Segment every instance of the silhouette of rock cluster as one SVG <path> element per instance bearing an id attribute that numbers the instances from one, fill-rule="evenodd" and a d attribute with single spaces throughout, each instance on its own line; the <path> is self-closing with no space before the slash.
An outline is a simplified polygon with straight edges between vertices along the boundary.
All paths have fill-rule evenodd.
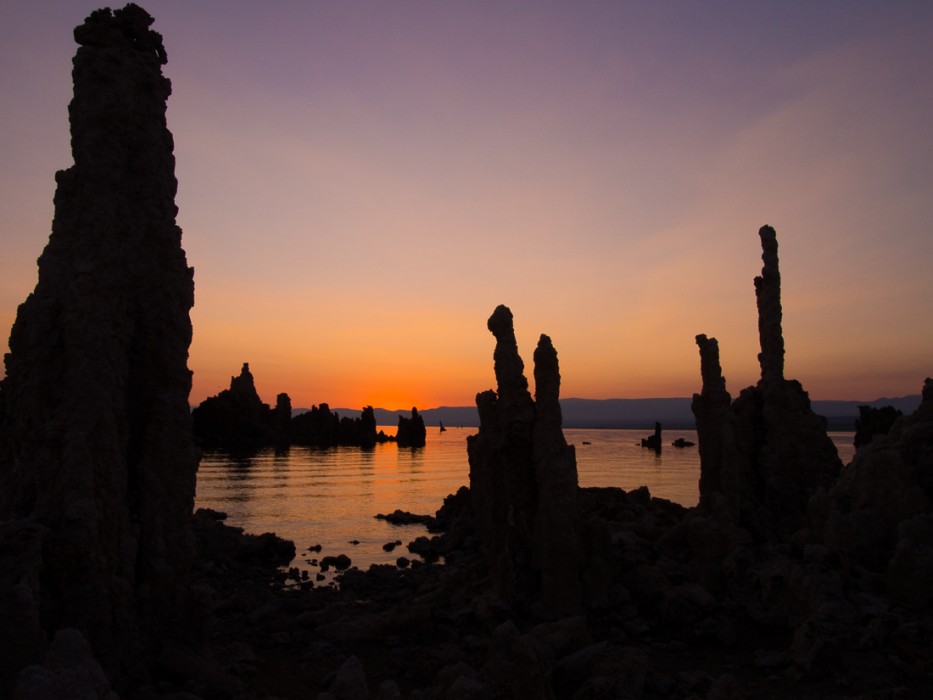
<path id="1" fill-rule="evenodd" d="M 188 583 L 194 554 L 191 522 L 198 455 L 192 441 L 188 397 L 192 381 L 186 358 L 192 335 L 193 271 L 187 265 L 176 217 L 173 142 L 164 117 L 171 84 L 160 72 L 166 58 L 160 34 L 150 29 L 153 19 L 132 3 L 119 11 L 96 10 L 73 32 L 79 47 L 73 61 L 74 95 L 69 107 L 73 166 L 57 173 L 52 233 L 39 261 L 38 286 L 20 307 L 11 334 L 3 390 L 6 407 L 0 442 L 0 617 L 0 695 L 8 696 L 18 668 L 47 659 L 20 679 L 34 688 L 68 652 L 101 690 L 105 686 L 97 662 L 118 682 L 139 676 L 147 658 L 165 639 L 198 639 Z"/>
<path id="2" fill-rule="evenodd" d="M 418 412 L 416 407 L 412 407 L 411 417 L 399 416 L 396 438 L 396 441 L 399 447 L 424 447 L 426 443 L 426 430 L 423 418 Z"/>
<path id="3" fill-rule="evenodd" d="M 268 405 L 262 402 L 256 390 L 253 376 L 248 363 L 244 363 L 238 376 L 231 377 L 230 387 L 216 395 L 208 398 L 191 412 L 194 432 L 200 444 L 206 447 L 226 447 L 232 449 L 247 449 L 269 444 L 273 440 L 274 429 L 282 418 L 278 413 L 274 414 Z M 290 403 L 286 394 L 279 398 L 279 404 Z"/>
<path id="4" fill-rule="evenodd" d="M 236 451 L 251 450 L 266 446 L 284 447 L 293 444 L 323 447 L 342 445 L 373 447 L 378 440 L 374 410 L 371 406 L 364 407 L 359 418 L 341 417 L 324 403 L 293 417 L 290 397 L 285 393 L 278 394 L 275 409 L 263 403 L 257 392 L 248 363 L 244 363 L 240 375 L 231 378 L 230 388 L 208 398 L 192 411 L 193 429 L 199 444 L 204 447 L 221 448 Z"/>
<path id="5" fill-rule="evenodd" d="M 481 422 L 478 434 L 468 438 L 472 508 L 495 587 L 504 600 L 533 602 L 549 614 L 577 611 L 581 606 L 580 548 L 576 507 L 577 475 L 574 448 L 565 442 L 561 426 L 559 395 L 560 378 L 556 351 L 547 336 L 542 334 L 535 352 L 536 399 L 532 400 L 514 335 L 511 310 L 499 305 L 490 318 L 487 326 L 497 340 L 494 357 L 497 391 L 480 392 L 476 399 Z"/>
<path id="6" fill-rule="evenodd" d="M 903 416 L 903 412 L 891 406 L 874 407 L 868 406 L 859 406 L 859 416 L 856 420 L 854 439 L 854 446 L 858 448 L 869 443 L 877 435 L 886 435 L 899 417 Z"/>
<path id="7" fill-rule="evenodd" d="M 694 395 L 692 407 L 696 417 L 702 468 L 700 484 L 700 509 L 719 514 L 763 539 L 779 536 L 786 538 L 806 524 L 807 504 L 818 488 L 827 488 L 839 473 L 841 463 L 826 430 L 825 420 L 811 411 L 809 397 L 797 381 L 784 379 L 784 346 L 776 233 L 769 225 L 760 228 L 764 264 L 761 276 L 754 278 L 759 320 L 761 378 L 757 385 L 743 390 L 733 403 L 726 387 L 719 360 L 718 342 L 703 335 L 696 336 L 701 358 L 702 392 Z"/>
<path id="8" fill-rule="evenodd" d="M 928 404 L 862 449 L 865 461 L 852 477 L 861 494 L 875 493 L 885 472 L 899 474 L 888 496 L 870 505 L 883 520 L 900 503 L 899 515 L 883 521 L 898 534 L 886 542 L 881 568 L 871 568 L 848 541 L 833 542 L 833 533 L 860 532 L 865 502 L 846 511 L 854 489 L 841 490 L 848 474 L 812 495 L 801 525 L 788 539 L 780 528 L 751 530 L 762 521 L 731 516 L 724 504 L 754 477 L 741 470 L 757 465 L 734 445 L 766 449 L 759 435 L 740 432 L 762 427 L 735 419 L 720 368 L 716 340 L 699 338 L 704 389 L 699 415 L 719 430 L 720 442 L 704 441 L 703 485 L 712 502 L 690 509 L 652 497 L 647 489 L 577 488 L 573 455 L 560 430 L 558 357 L 544 336 L 535 355 L 535 398 L 529 394 L 508 310 L 500 306 L 488 323 L 496 338 L 497 391 L 478 395 L 482 427 L 468 442 L 472 485 L 447 498 L 433 520 L 401 512 L 391 515 L 395 523 L 427 521 L 435 537 L 418 537 L 407 548 L 426 562 L 445 560 L 442 567 L 399 556 L 398 565 L 340 572 L 340 591 L 249 588 L 255 602 L 226 592 L 223 606 L 266 611 L 259 630 L 241 630 L 259 657 L 278 660 L 282 650 L 263 641 L 262 630 L 289 630 L 301 655 L 310 653 L 320 667 L 310 685 L 326 697 L 462 697 L 621 698 L 924 697 L 933 689 L 927 640 L 933 631 L 928 599 L 933 582 L 928 531 L 930 509 L 916 494 L 927 492 L 931 464 Z M 761 499 L 760 507 L 788 507 L 786 502 Z M 933 381 L 923 394 L 933 400 Z"/>
<path id="9" fill-rule="evenodd" d="M 342 417 L 331 411 L 327 403 L 323 403 L 318 406 L 314 406 L 308 411 L 294 417 L 291 421 L 291 429 L 292 441 L 297 444 L 321 447 L 329 447 L 339 445 L 359 446 L 366 448 L 373 447 L 378 440 L 374 410 L 371 406 L 364 407 L 360 417 L 353 419 L 346 416 Z"/>

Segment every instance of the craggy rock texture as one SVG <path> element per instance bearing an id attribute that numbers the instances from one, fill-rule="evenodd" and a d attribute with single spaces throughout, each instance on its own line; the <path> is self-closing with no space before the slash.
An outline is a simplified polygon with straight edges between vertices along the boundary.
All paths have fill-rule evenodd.
<path id="1" fill-rule="evenodd" d="M 11 675 L 24 660 L 39 661 L 46 641 L 64 627 L 78 630 L 113 679 L 135 675 L 156 638 L 192 635 L 187 583 L 193 556 L 191 518 L 198 456 L 191 437 L 188 397 L 192 377 L 185 363 L 192 334 L 189 312 L 193 304 L 193 272 L 187 265 L 176 218 L 173 141 L 164 117 L 171 86 L 160 70 L 167 59 L 160 35 L 149 29 L 153 19 L 134 4 L 123 9 L 94 11 L 74 33 L 79 48 L 73 62 L 74 96 L 69 108 L 74 166 L 57 173 L 51 238 L 40 258 L 37 288 L 20 307 L 10 339 L 3 390 L 6 407 L 0 446 L 0 521 L 4 521 L 0 556 L 11 559 L 0 580 L 0 630 L 18 629 L 22 647 L 0 660 L 0 696 L 10 689 Z"/>
<path id="2" fill-rule="evenodd" d="M 773 228 L 765 226 L 760 229 L 764 265 L 761 276 L 755 279 L 759 321 L 761 379 L 756 386 L 744 389 L 730 406 L 718 359 L 718 344 L 703 335 L 697 337 L 701 355 L 702 393 L 694 396 L 693 408 L 697 421 L 702 466 L 701 487 L 701 507 L 708 512 L 716 510 L 762 539 L 786 538 L 806 525 L 806 510 L 809 499 L 819 488 L 827 488 L 838 474 L 841 466 L 836 450 L 826 433 L 825 420 L 812 412 L 808 395 L 797 381 L 784 379 L 784 342 L 781 329 L 782 316 L 776 235 Z"/>
<path id="3" fill-rule="evenodd" d="M 837 482 L 828 492 L 821 492 L 811 504 L 811 516 L 826 545 L 852 565 L 886 577 L 889 590 L 905 602 L 916 607 L 929 607 L 933 601 L 933 380 L 927 378 L 924 386 L 922 403 L 913 414 L 898 419 L 886 434 L 878 435 L 860 448 Z"/>
<path id="4" fill-rule="evenodd" d="M 468 438 L 472 507 L 497 592 L 508 602 L 534 602 L 544 615 L 576 610 L 580 606 L 579 559 L 580 542 L 576 520 L 577 473 L 574 450 L 564 442 L 558 398 L 560 379 L 556 353 L 548 336 L 542 335 L 535 353 L 536 400 L 531 400 L 515 338 L 511 313 L 506 306 L 497 307 L 487 324 L 497 341 L 494 356 L 498 392 L 487 391 L 476 396 L 481 422 L 479 433 Z"/>
<path id="5" fill-rule="evenodd" d="M 424 447 L 426 443 L 426 430 L 423 418 L 418 412 L 416 407 L 413 406 L 410 419 L 400 415 L 399 418 L 396 437 L 396 441 L 399 447 Z"/>

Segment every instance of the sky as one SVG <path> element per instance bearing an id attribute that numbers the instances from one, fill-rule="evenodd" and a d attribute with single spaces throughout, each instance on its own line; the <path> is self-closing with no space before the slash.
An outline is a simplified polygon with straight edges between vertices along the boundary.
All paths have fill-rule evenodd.
<path id="1" fill-rule="evenodd" d="M 495 386 L 487 319 L 497 304 L 509 305 L 532 387 L 532 355 L 540 333 L 549 334 L 559 354 L 563 397 L 626 398 L 690 396 L 701 388 L 696 333 L 718 337 L 727 388 L 734 394 L 759 379 L 754 277 L 761 272 L 760 225 L 774 225 L 780 245 L 787 377 L 799 379 L 814 399 L 864 400 L 918 393 L 933 364 L 933 3 L 875 0 L 742 2 L 470 1 L 157 0 L 143 3 L 164 38 L 172 87 L 167 120 L 175 141 L 178 219 L 195 281 L 192 404 L 221 391 L 248 361 L 264 402 L 286 391 L 295 405 L 401 408 L 472 404 L 476 393 Z M 17 308 L 37 283 L 36 261 L 50 233 L 55 171 L 71 166 L 67 113 L 74 28 L 101 3 L 82 0 L 3 0 L 0 13 L 0 333 L 7 339 Z"/>

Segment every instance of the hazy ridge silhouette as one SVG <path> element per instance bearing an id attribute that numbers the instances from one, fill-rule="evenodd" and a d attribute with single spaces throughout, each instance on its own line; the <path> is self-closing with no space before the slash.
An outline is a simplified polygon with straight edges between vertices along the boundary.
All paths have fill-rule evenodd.
<path id="1" fill-rule="evenodd" d="M 696 423 L 690 408 L 691 397 L 675 398 L 600 399 L 565 398 L 560 400 L 564 428 L 592 428 L 633 429 L 652 428 L 657 420 L 669 429 L 692 429 Z M 912 412 L 920 403 L 922 396 L 916 394 L 899 397 L 881 398 L 869 401 L 812 400 L 813 412 L 825 417 L 831 430 L 854 430 L 860 407 L 865 405 L 875 408 L 890 405 L 906 414 Z M 442 406 L 418 411 L 428 426 L 437 426 L 440 420 L 448 427 L 479 427 L 479 418 L 476 406 Z M 377 425 L 395 425 L 399 414 L 407 414 L 410 409 L 398 409 L 374 408 Z M 354 418 L 360 415 L 360 409 L 337 408 L 333 410 L 343 416 Z M 307 412 L 309 408 L 295 408 L 292 415 Z"/>

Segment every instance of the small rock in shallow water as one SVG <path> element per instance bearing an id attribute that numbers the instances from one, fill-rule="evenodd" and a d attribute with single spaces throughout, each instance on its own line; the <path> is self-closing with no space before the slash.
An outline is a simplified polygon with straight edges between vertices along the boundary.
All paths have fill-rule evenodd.
<path id="1" fill-rule="evenodd" d="M 320 564 L 322 571 L 327 571 L 332 566 L 339 571 L 349 568 L 351 564 L 351 560 L 346 554 L 340 554 L 336 556 L 329 556 L 323 557 Z"/>

